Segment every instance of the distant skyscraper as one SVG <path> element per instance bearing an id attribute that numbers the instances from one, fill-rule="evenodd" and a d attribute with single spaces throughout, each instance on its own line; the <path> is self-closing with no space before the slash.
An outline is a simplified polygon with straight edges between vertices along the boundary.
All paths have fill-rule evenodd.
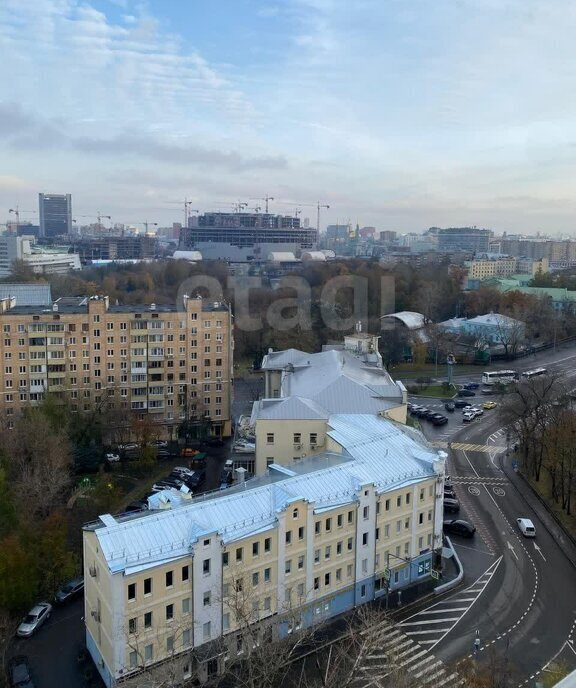
<path id="1" fill-rule="evenodd" d="M 40 237 L 48 238 L 53 237 L 70 234 L 72 229 L 71 194 L 49 194 L 39 193 Z"/>

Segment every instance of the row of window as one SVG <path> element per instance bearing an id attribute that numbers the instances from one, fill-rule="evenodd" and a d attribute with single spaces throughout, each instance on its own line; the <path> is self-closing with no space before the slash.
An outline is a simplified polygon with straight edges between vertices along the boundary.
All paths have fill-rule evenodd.
<path id="1" fill-rule="evenodd" d="M 137 597 L 137 582 L 129 583 L 127 587 L 127 595 L 128 601 L 134 601 Z M 150 577 L 143 580 L 143 595 L 145 596 L 152 595 L 153 589 L 153 579 Z M 190 569 L 189 565 L 183 565 L 180 570 L 180 582 L 185 583 L 190 580 Z M 173 588 L 175 579 L 173 570 L 165 572 L 165 586 L 167 590 Z"/>
<path id="2" fill-rule="evenodd" d="M 35 323 L 28 326 L 29 331 L 34 332 L 62 332 L 66 331 L 66 324 L 62 323 Z M 132 321 L 132 325 L 133 329 L 164 329 L 164 323 L 166 323 L 166 329 L 173 329 L 174 321 L 170 320 L 159 320 L 157 321 L 145 321 L 136 323 Z M 128 322 L 115 323 L 110 321 L 106 323 L 107 330 L 115 330 L 117 327 L 121 330 L 127 330 Z M 26 324 L 21 323 L 17 325 L 15 332 L 22 333 L 27 331 Z M 3 324 L 3 333 L 10 334 L 12 330 L 11 324 Z M 211 328 L 213 320 L 203 320 L 203 327 L 207 329 Z M 76 323 L 69 323 L 67 331 L 72 332 L 76 331 Z M 93 323 L 101 323 L 101 316 L 96 313 L 93 317 Z M 81 328 L 83 332 L 89 331 L 89 323 L 82 323 Z M 224 325 L 222 320 L 215 320 L 215 327 L 220 328 Z M 186 329 L 186 321 L 179 321 L 179 329 Z M 190 313 L 190 319 L 194 321 L 198 319 L 196 313 Z M 99 329 L 94 330 L 95 336 L 99 336 Z M 152 314 L 152 318 L 158 318 L 158 314 Z M 135 314 L 136 319 L 142 316 L 139 314 Z"/>

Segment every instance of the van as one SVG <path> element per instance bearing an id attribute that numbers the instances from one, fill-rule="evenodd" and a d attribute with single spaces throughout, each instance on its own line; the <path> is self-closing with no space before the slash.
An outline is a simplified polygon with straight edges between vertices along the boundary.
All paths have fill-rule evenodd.
<path id="1" fill-rule="evenodd" d="M 531 520 L 526 518 L 518 518 L 517 523 L 520 530 L 525 537 L 535 537 L 536 533 L 535 532 L 535 528 Z"/>

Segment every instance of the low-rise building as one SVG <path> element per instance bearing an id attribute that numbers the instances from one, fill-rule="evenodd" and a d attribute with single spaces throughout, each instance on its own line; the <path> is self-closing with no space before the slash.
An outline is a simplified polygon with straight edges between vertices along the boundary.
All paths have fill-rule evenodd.
<path id="1" fill-rule="evenodd" d="M 264 398 L 254 403 L 251 420 L 256 435 L 255 474 L 265 473 L 267 466 L 274 463 L 290 463 L 324 451 L 326 446 L 327 420 L 334 413 L 372 413 L 382 415 L 404 423 L 406 419 L 406 390 L 402 383 L 394 381 L 383 367 L 378 348 L 378 336 L 357 333 L 345 337 L 343 345 L 336 345 L 314 354 L 294 349 L 276 352 L 271 351 L 264 357 L 261 369 L 266 377 Z"/>
<path id="2" fill-rule="evenodd" d="M 455 318 L 439 323 L 438 327 L 452 334 L 469 336 L 489 345 L 499 345 L 508 344 L 512 339 L 517 344 L 525 339 L 525 323 L 504 315 L 496 313 L 490 313 L 472 318 Z"/>
<path id="3" fill-rule="evenodd" d="M 334 415 L 328 419 L 324 454 L 291 466 L 272 465 L 267 474 L 232 489 L 167 510 L 117 517 L 106 515 L 84 528 L 85 618 L 87 647 L 107 687 L 120 682 L 139 687 L 144 671 L 150 679 L 170 672 L 176 682 L 225 670 L 226 657 L 242 655 L 248 643 L 270 642 L 300 628 L 312 626 L 396 590 L 429 581 L 442 543 L 442 500 L 446 454 L 431 449 L 416 430 L 377 415 Z"/>

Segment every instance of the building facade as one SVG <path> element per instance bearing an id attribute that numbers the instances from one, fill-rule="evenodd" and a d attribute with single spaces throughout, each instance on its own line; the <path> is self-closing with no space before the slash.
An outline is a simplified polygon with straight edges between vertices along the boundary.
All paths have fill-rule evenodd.
<path id="1" fill-rule="evenodd" d="M 72 233 L 72 221 L 71 198 L 71 194 L 51 194 L 39 193 L 39 202 L 40 237 L 45 238 L 68 235 Z"/>
<path id="2" fill-rule="evenodd" d="M 60 249 L 39 247 L 34 244 L 34 237 L 8 235 L 0 236 L 0 278 L 12 274 L 14 261 L 22 261 L 28 265 L 35 274 L 65 274 L 72 270 L 81 268 L 79 255 L 75 253 L 68 253 L 64 248 Z"/>
<path id="3" fill-rule="evenodd" d="M 246 642 L 271 642 L 303 627 L 312 626 L 391 592 L 431 580 L 435 554 L 442 546 L 442 506 L 445 454 L 430 449 L 415 430 L 373 415 L 358 416 L 338 415 L 330 418 L 326 453 L 291 467 L 271 466 L 268 475 L 170 511 L 115 518 L 107 514 L 84 528 L 85 616 L 87 646 L 107 687 L 119 681 L 138 686 L 144 671 L 160 676 L 168 670 L 176 681 L 225 671 L 226 657 L 249 651 Z"/>
<path id="4" fill-rule="evenodd" d="M 489 249 L 489 244 L 492 234 L 491 230 L 485 229 L 479 229 L 475 227 L 464 227 L 462 228 L 454 228 L 438 229 L 437 233 L 438 243 L 438 251 L 442 252 L 465 251 L 475 253 L 486 253 Z"/>
<path id="5" fill-rule="evenodd" d="M 158 241 L 155 237 L 143 236 L 106 236 L 84 237 L 72 243 L 73 249 L 79 254 L 81 262 L 85 264 L 100 260 L 112 261 L 117 260 L 145 260 L 155 258 L 158 254 Z"/>
<path id="6" fill-rule="evenodd" d="M 230 213 L 210 212 L 192 218 L 188 227 L 182 227 L 180 235 L 180 250 L 199 250 L 205 259 L 218 259 L 244 262 L 265 260 L 270 252 L 287 252 L 298 253 L 303 250 L 315 249 L 318 238 L 317 229 L 301 226 L 299 217 L 276 215 L 265 213 Z"/>
<path id="7" fill-rule="evenodd" d="M 209 303 L 199 298 L 184 298 L 182 305 L 164 306 L 112 306 L 107 297 L 61 298 L 49 308 L 33 306 L 18 306 L 14 299 L 2 301 L 0 353 L 0 410 L 11 424 L 19 411 L 42 400 L 48 392 L 54 398 L 68 401 L 74 411 L 81 413 L 102 408 L 118 421 L 109 430 L 118 442 L 130 433 L 130 419 L 149 417 L 155 425 L 159 436 L 173 439 L 182 423 L 190 423 L 190 432 L 209 431 L 216 436 L 229 436 L 231 428 L 231 379 L 233 346 L 230 308 L 224 303 Z"/>

